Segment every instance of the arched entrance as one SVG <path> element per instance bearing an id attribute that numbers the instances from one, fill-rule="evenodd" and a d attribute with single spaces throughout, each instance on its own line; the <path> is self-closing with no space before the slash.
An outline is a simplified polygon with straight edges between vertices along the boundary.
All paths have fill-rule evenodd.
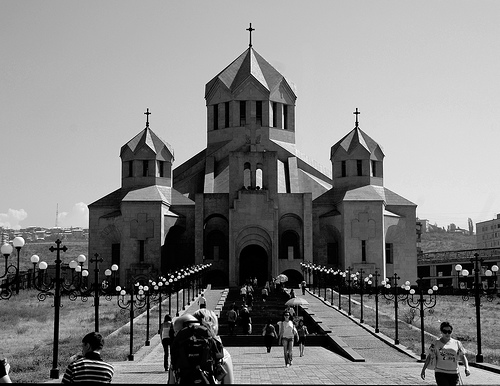
<path id="1" fill-rule="evenodd" d="M 257 277 L 258 285 L 264 285 L 267 280 L 269 280 L 271 274 L 269 270 L 268 256 L 266 250 L 261 246 L 253 244 L 254 245 L 249 245 L 243 248 L 240 254 L 239 263 L 239 285 L 245 283 L 247 279 Z"/>

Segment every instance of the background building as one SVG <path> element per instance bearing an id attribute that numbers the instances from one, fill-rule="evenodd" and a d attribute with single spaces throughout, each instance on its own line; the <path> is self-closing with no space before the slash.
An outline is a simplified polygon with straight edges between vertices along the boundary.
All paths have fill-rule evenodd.
<path id="1" fill-rule="evenodd" d="M 500 214 L 497 214 L 496 220 L 494 219 L 476 223 L 476 232 L 477 248 L 491 248 L 500 246 Z"/>

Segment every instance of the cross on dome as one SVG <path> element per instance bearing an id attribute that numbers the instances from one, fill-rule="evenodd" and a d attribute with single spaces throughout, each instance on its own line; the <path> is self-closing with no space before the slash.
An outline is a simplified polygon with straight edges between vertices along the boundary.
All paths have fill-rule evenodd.
<path id="1" fill-rule="evenodd" d="M 358 127 L 358 115 L 361 113 L 357 110 L 359 109 L 357 107 L 355 112 L 352 113 L 356 115 L 355 127 Z"/>
<path id="2" fill-rule="evenodd" d="M 252 31 L 256 30 L 252 28 L 252 25 L 251 22 L 249 28 L 245 29 L 248 31 L 249 31 L 250 37 L 249 43 L 249 47 L 252 47 Z"/>
<path id="3" fill-rule="evenodd" d="M 143 114 L 147 115 L 146 126 L 147 127 L 149 127 L 149 116 L 151 113 L 149 112 L 149 108 L 147 108 L 147 111 Z"/>

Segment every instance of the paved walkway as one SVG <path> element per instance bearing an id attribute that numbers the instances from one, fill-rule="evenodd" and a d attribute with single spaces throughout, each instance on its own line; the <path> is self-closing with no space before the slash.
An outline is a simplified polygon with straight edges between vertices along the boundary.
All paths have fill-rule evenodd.
<path id="1" fill-rule="evenodd" d="M 235 384 L 313 384 L 376 385 L 422 385 L 435 384 L 433 371 L 427 371 L 427 378 L 424 382 L 420 377 L 422 363 L 418 362 L 419 356 L 407 350 L 404 346 L 391 344 L 390 339 L 380 334 L 374 334 L 372 328 L 360 325 L 357 321 L 311 293 L 307 293 L 304 297 L 309 303 L 308 312 L 314 314 L 315 320 L 320 321 L 324 330 L 332 330 L 331 334 L 338 337 L 338 342 L 343 342 L 355 353 L 364 358 L 365 362 L 352 362 L 322 347 L 306 347 L 304 357 L 299 357 L 298 348 L 294 348 L 293 366 L 285 369 L 282 348 L 274 346 L 270 353 L 266 353 L 265 347 L 229 347 L 228 350 L 232 355 L 234 366 Z M 158 334 L 151 339 L 151 345 L 140 349 L 136 354 L 134 362 L 114 362 L 115 373 L 113 383 L 136 384 L 163 384 L 167 382 L 167 375 L 163 368 L 163 350 Z M 471 366 L 471 376 L 466 378 L 461 366 L 462 381 L 468 385 L 500 385 L 500 374 Z M 224 290 L 206 290 L 207 308 L 217 310 L 220 299 L 224 294 Z M 194 312 L 198 307 L 196 300 L 185 312 Z"/>

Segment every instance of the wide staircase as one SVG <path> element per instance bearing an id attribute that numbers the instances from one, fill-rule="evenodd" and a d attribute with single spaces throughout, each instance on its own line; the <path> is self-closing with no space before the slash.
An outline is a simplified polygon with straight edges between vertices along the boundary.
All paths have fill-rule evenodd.
<path id="1" fill-rule="evenodd" d="M 289 298 L 288 292 L 275 290 L 271 292 L 265 303 L 262 299 L 260 292 L 262 288 L 254 288 L 254 295 L 253 304 L 250 311 L 252 322 L 252 333 L 247 335 L 239 320 L 237 321 L 234 334 L 230 336 L 227 320 L 227 313 L 234 303 L 238 311 L 242 308 L 243 304 L 239 287 L 231 287 L 228 293 L 223 307 L 220 313 L 219 322 L 219 335 L 221 336 L 223 344 L 228 347 L 235 346 L 241 347 L 246 346 L 264 346 L 262 331 L 268 320 L 270 319 L 275 327 L 278 322 L 282 320 L 282 315 L 286 307 L 285 303 Z M 315 346 L 317 345 L 324 346 L 322 337 L 318 335 L 312 335 L 308 337 L 308 345 Z M 309 318 L 304 318 L 304 322 L 311 334 L 317 334 L 319 331 L 316 324 Z M 298 309 L 298 317 L 302 317 L 301 307 L 299 305 Z M 300 291 L 295 290 L 297 294 Z M 297 310 L 295 306 L 293 310 Z M 275 344 L 278 344 L 276 339 Z"/>

